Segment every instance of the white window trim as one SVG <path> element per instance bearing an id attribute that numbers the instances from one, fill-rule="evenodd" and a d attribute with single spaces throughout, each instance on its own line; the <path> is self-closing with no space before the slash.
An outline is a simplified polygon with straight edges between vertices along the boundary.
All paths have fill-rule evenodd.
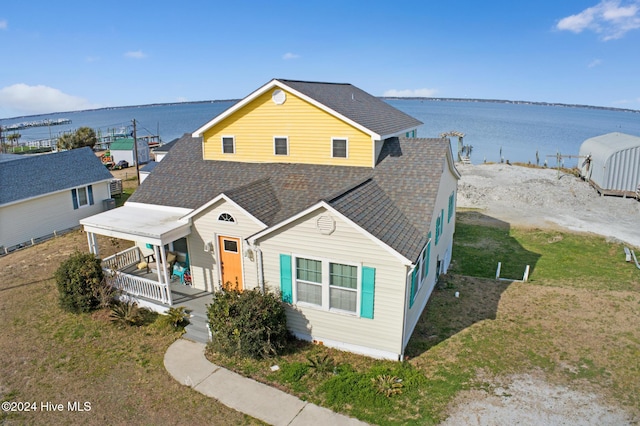
<path id="1" fill-rule="evenodd" d="M 356 263 L 341 261 L 315 256 L 292 254 L 292 282 L 293 304 L 303 307 L 307 307 L 319 310 L 351 316 L 360 316 L 361 308 L 361 299 L 362 285 L 361 280 L 362 270 L 362 266 Z M 356 294 L 356 311 L 349 311 L 330 307 L 330 271 L 329 264 L 332 263 L 356 267 L 356 277 L 357 281 Z M 304 280 L 298 280 L 297 275 L 297 258 L 321 261 L 322 283 L 311 282 Z M 322 305 L 318 305 L 302 301 L 298 301 L 297 290 L 297 281 L 321 286 L 322 290 Z"/>
<path id="2" fill-rule="evenodd" d="M 76 187 L 76 195 L 77 199 L 78 209 L 89 207 L 91 205 L 90 203 L 88 191 L 88 186 L 83 186 L 79 187 Z M 83 191 L 85 195 L 86 203 L 84 204 L 80 204 L 80 192 Z"/>
<path id="3" fill-rule="evenodd" d="M 273 152 L 274 156 L 280 157 L 284 157 L 289 156 L 290 152 L 289 136 L 274 136 L 273 139 Z M 276 151 L 276 139 L 285 139 L 286 141 L 286 145 L 287 153 L 285 154 L 277 154 Z"/>
<path id="4" fill-rule="evenodd" d="M 349 157 L 349 141 L 348 137 L 332 137 L 331 140 L 331 158 L 344 159 L 348 159 Z M 345 140 L 345 157 L 338 157 L 334 156 L 334 142 L 337 140 Z"/>
<path id="5" fill-rule="evenodd" d="M 221 153 L 224 155 L 232 155 L 236 153 L 235 144 L 235 136 L 231 135 L 222 135 L 221 138 Z M 229 153 L 225 153 L 224 150 L 224 139 L 226 139 L 228 138 L 232 139 L 233 145 L 233 152 Z"/>

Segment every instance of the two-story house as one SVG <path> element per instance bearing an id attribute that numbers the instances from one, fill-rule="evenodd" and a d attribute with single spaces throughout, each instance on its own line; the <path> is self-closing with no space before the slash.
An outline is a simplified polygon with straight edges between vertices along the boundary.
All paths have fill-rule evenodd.
<path id="1" fill-rule="evenodd" d="M 380 358 L 400 359 L 433 289 L 439 273 L 446 272 L 450 259 L 455 220 L 455 201 L 458 176 L 448 139 L 427 139 L 415 137 L 421 122 L 350 84 L 321 83 L 274 79 L 178 142 L 123 207 L 83 220 L 91 251 L 97 254 L 96 233 L 135 241 L 138 248 L 105 261 L 118 275 L 122 289 L 164 307 L 172 304 L 169 251 L 188 264 L 193 287 L 208 292 L 226 288 L 277 290 L 287 304 L 288 328 L 299 338 Z M 151 278 L 135 277 L 132 265 L 146 256 L 159 264 Z"/>

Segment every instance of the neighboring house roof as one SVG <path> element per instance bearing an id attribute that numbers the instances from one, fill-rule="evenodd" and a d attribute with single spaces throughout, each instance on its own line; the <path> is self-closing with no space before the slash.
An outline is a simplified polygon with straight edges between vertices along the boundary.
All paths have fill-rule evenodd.
<path id="1" fill-rule="evenodd" d="M 18 160 L 26 157 L 24 155 L 12 154 L 0 154 L 0 163 L 8 161 Z"/>
<path id="2" fill-rule="evenodd" d="M 321 201 L 325 201 L 342 214 L 410 260 L 416 260 L 426 241 L 445 160 L 450 154 L 449 140 L 443 139 L 415 139 L 393 138 L 386 141 L 376 168 L 304 164 L 254 163 L 202 160 L 202 140 L 185 135 L 178 141 L 168 157 L 159 164 L 128 201 L 134 202 L 197 209 L 223 193 L 256 218 L 269 227 L 284 221 Z"/>
<path id="3" fill-rule="evenodd" d="M 154 149 L 154 152 L 168 152 L 175 144 L 179 139 L 180 138 L 175 138 L 175 139 L 165 144 L 161 145 Z"/>
<path id="4" fill-rule="evenodd" d="M 25 155 L 24 159 L 3 163 L 0 167 L 0 205 L 6 204 L 55 192 L 111 179 L 112 175 L 102 164 L 100 160 L 89 147 L 85 147 L 62 152 L 40 155 Z"/>
<path id="5" fill-rule="evenodd" d="M 277 87 L 291 92 L 334 115 L 361 128 L 377 139 L 382 140 L 392 136 L 399 135 L 404 132 L 418 127 L 424 123 L 411 116 L 391 106 L 384 101 L 350 84 L 338 83 L 308 82 L 282 79 L 274 79 L 229 108 L 204 125 L 193 133 L 193 137 L 199 137 L 207 130 L 226 117 L 238 110 L 257 97 L 267 91 Z"/>
<path id="6" fill-rule="evenodd" d="M 133 144 L 134 141 L 133 138 L 122 138 L 114 141 L 109 145 L 109 149 L 112 150 L 116 150 L 129 151 L 133 150 L 134 145 Z"/>
<path id="7" fill-rule="evenodd" d="M 149 161 L 148 163 L 141 168 L 140 167 L 140 172 L 143 172 L 150 173 L 154 170 L 158 163 L 159 162 L 153 161 Z"/>

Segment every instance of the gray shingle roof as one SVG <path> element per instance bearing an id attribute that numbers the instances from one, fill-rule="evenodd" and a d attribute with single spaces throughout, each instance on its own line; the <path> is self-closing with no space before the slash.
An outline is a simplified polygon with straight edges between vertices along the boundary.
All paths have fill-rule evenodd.
<path id="1" fill-rule="evenodd" d="M 319 102 L 342 115 L 380 135 L 392 135 L 402 131 L 420 126 L 422 122 L 407 114 L 391 106 L 384 101 L 350 84 L 342 83 L 311 82 L 281 79 L 277 80 Z"/>
<path id="2" fill-rule="evenodd" d="M 154 149 L 154 152 L 168 152 L 175 144 L 179 139 L 180 138 L 175 138 L 175 139 L 165 144 L 161 145 Z"/>
<path id="3" fill-rule="evenodd" d="M 449 142 L 443 139 L 414 139 L 394 138 L 386 141 L 376 168 L 318 165 L 270 163 L 250 163 L 202 160 L 202 140 L 185 134 L 133 195 L 129 201 L 196 209 L 223 193 L 269 227 L 285 220 L 323 199 L 347 217 L 410 260 L 416 260 L 425 244 Z"/>
<path id="4" fill-rule="evenodd" d="M 41 155 L 33 155 L 20 160 L 0 163 L 0 205 L 46 194 L 53 192 L 91 184 L 113 178 L 111 174 L 100 161 L 89 147 L 85 147 L 68 151 Z"/>

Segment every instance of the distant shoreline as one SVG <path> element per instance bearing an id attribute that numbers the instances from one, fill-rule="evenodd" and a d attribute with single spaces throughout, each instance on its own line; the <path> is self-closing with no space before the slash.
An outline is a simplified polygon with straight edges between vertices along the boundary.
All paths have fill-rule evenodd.
<path id="1" fill-rule="evenodd" d="M 573 104 L 550 102 L 542 102 L 511 100 L 487 99 L 465 98 L 416 97 L 389 97 L 381 96 L 377 98 L 385 100 L 417 100 L 435 102 L 447 101 L 454 102 L 500 103 L 507 104 L 530 105 L 548 106 L 602 110 L 607 110 L 619 112 L 640 113 L 640 110 L 621 108 L 577 104 Z M 48 116 L 73 113 L 132 108 L 137 108 L 163 106 L 216 103 L 233 102 L 237 102 L 241 99 L 224 99 L 222 100 L 208 100 L 198 101 L 176 102 L 158 103 L 107 107 L 79 110 L 27 115 L 4 118 L 0 118 L 0 121 L 7 120 L 21 119 L 40 116 Z"/>

